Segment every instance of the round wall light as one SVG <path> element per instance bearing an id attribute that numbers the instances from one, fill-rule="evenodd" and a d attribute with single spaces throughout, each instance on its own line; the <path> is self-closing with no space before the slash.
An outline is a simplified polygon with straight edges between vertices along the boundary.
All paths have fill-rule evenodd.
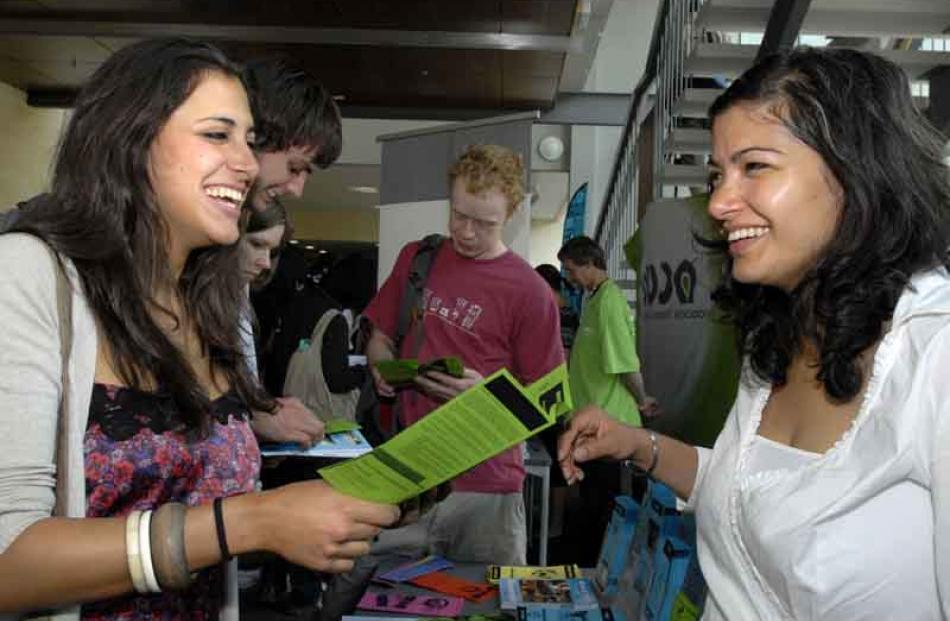
<path id="1" fill-rule="evenodd" d="M 557 161 L 563 155 L 564 149 L 564 145 L 562 140 L 556 136 L 548 136 L 538 142 L 538 151 L 541 157 L 545 160 L 551 162 Z"/>

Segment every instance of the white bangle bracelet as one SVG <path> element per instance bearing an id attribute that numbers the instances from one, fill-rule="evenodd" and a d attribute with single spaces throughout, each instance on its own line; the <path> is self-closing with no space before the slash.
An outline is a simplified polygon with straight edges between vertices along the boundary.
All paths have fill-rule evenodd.
<path id="1" fill-rule="evenodd" d="M 144 512 L 141 517 L 139 531 L 139 551 L 143 568 L 145 584 L 149 592 L 156 593 L 162 592 L 155 573 L 152 557 L 150 537 L 150 533 L 152 510 Z"/>
<path id="2" fill-rule="evenodd" d="M 126 522 L 126 550 L 129 572 L 135 591 L 139 593 L 147 593 L 148 591 L 145 581 L 141 557 L 139 551 L 139 535 L 141 511 L 135 511 L 131 512 L 127 517 Z"/>

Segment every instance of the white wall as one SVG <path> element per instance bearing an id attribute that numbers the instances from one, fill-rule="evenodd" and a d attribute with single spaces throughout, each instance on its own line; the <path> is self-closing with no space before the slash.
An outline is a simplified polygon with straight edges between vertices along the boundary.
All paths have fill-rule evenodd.
<path id="1" fill-rule="evenodd" d="M 643 73 L 660 0 L 614 0 L 584 90 L 588 92 L 617 93 L 632 93 Z M 588 234 L 593 235 L 609 181 L 622 132 L 622 127 L 594 127 L 574 126 L 571 135 L 571 195 L 585 181 L 589 183 L 585 230 Z"/>
<path id="2" fill-rule="evenodd" d="M 529 262 L 533 267 L 543 263 L 548 263 L 558 266 L 557 253 L 562 245 L 564 218 L 566 214 L 566 209 L 562 209 L 558 217 L 550 221 L 535 220 L 531 222 L 530 237 L 530 257 Z"/>
<path id="3" fill-rule="evenodd" d="M 381 135 L 404 132 L 446 124 L 446 121 L 431 121 L 364 119 L 348 119 L 344 118 L 342 126 L 344 139 L 342 151 L 337 163 L 342 164 L 372 164 L 379 165 L 381 161 L 381 143 L 377 142 L 376 138 Z"/>
<path id="4" fill-rule="evenodd" d="M 0 150 L 0 211 L 5 211 L 20 201 L 31 197 L 48 189 L 50 168 L 61 130 L 65 123 L 68 113 L 64 110 L 31 108 L 27 106 L 25 93 L 4 83 L 0 83 L 0 125 L 4 133 L 4 148 Z"/>

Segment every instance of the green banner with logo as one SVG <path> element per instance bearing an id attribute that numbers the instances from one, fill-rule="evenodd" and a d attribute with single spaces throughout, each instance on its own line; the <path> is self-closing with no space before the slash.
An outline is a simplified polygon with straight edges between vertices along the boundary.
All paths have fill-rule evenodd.
<path id="1" fill-rule="evenodd" d="M 723 266 L 723 260 L 695 241 L 694 232 L 708 238 L 714 236 L 713 223 L 706 213 L 706 196 L 656 201 L 649 206 L 634 237 L 625 245 L 626 258 L 637 274 L 637 333 L 638 349 L 647 390 L 659 400 L 664 415 L 650 423 L 650 427 L 691 443 L 711 447 L 722 427 L 736 394 L 739 365 L 732 328 L 722 321 L 709 297 L 719 281 Z"/>

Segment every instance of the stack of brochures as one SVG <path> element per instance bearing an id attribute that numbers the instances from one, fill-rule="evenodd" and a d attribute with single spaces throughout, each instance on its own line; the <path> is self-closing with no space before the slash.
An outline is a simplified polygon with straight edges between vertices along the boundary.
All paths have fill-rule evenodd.
<path id="1" fill-rule="evenodd" d="M 557 608 L 572 611 L 594 610 L 600 607 L 591 581 L 583 578 L 559 579 L 535 579 L 501 578 L 499 584 L 500 609 L 505 610 L 515 610 L 519 607 L 529 608 Z"/>
<path id="2" fill-rule="evenodd" d="M 582 572 L 578 565 L 538 566 L 510 566 L 488 565 L 486 572 L 486 578 L 490 584 L 498 584 L 500 579 L 516 578 L 539 579 L 545 580 L 578 578 L 582 577 Z"/>

